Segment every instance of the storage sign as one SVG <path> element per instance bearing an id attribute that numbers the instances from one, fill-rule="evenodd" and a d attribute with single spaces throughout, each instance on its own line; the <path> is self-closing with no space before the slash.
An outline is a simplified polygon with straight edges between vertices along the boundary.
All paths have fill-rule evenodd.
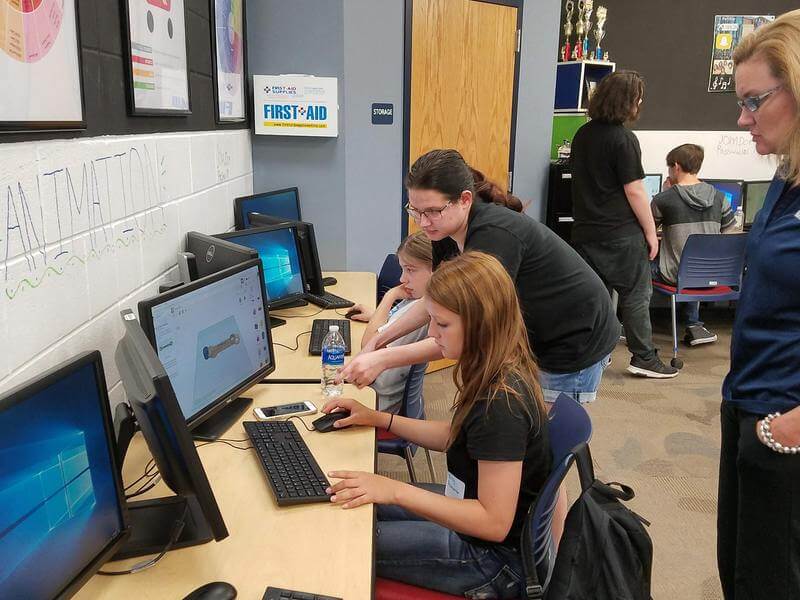
<path id="1" fill-rule="evenodd" d="M 257 76 L 253 78 L 254 85 L 255 117 L 255 134 L 267 135 L 312 136 L 338 137 L 338 106 L 337 102 L 338 84 L 337 78 L 301 75 Z"/>

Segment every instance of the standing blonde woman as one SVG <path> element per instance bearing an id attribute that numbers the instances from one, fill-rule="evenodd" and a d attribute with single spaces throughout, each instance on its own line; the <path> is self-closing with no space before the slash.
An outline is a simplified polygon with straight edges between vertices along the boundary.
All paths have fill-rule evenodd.
<path id="1" fill-rule="evenodd" d="M 445 495 L 370 473 L 339 471 L 328 474 L 341 480 L 331 487 L 332 501 L 348 509 L 372 502 L 378 505 L 376 568 L 379 576 L 470 598 L 518 598 L 523 596 L 523 575 L 519 541 L 526 513 L 536 499 L 550 471 L 551 458 L 543 399 L 514 284 L 499 260 L 480 252 L 467 252 L 441 264 L 429 281 L 425 301 L 430 318 L 429 332 L 444 356 L 459 361 L 453 375 L 457 388 L 452 421 L 417 420 L 371 410 L 351 399 L 333 399 L 322 408 L 325 413 L 340 407 L 349 410 L 351 415 L 338 421 L 335 426 L 358 425 L 386 428 L 396 435 L 430 449 L 446 451 L 448 478 Z"/>
<path id="2" fill-rule="evenodd" d="M 723 384 L 721 460 L 720 464 L 718 526 L 718 563 L 723 592 L 727 600 L 759 599 L 784 600 L 800 598 L 800 276 L 800 112 L 800 10 L 794 10 L 761 27 L 744 39 L 734 52 L 736 91 L 741 109 L 738 125 L 749 130 L 760 155 L 776 155 L 781 162 L 764 204 L 749 233 L 746 255 L 747 270 L 733 328 L 730 371 Z"/>

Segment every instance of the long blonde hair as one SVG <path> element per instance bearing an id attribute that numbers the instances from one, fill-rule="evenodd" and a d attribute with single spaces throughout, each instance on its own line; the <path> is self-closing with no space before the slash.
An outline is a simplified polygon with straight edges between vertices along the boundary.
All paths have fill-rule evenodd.
<path id="1" fill-rule="evenodd" d="M 409 235 L 402 241 L 397 250 L 397 254 L 404 254 L 406 257 L 426 265 L 428 269 L 432 269 L 433 265 L 431 240 L 420 230 Z"/>
<path id="2" fill-rule="evenodd" d="M 780 80 L 785 89 L 792 95 L 795 102 L 796 112 L 794 123 L 786 135 L 777 153 L 780 156 L 785 179 L 795 184 L 800 183 L 800 9 L 785 13 L 772 22 L 762 25 L 741 41 L 734 51 L 733 58 L 736 66 L 758 56 L 764 58 L 769 66 L 774 77 Z"/>
<path id="3" fill-rule="evenodd" d="M 431 277 L 426 294 L 429 299 L 460 317 L 464 334 L 462 351 L 453 375 L 457 391 L 454 402 L 449 445 L 456 439 L 466 417 L 477 402 L 485 398 L 490 403 L 499 392 L 505 392 L 510 401 L 516 400 L 529 413 L 529 408 L 523 401 L 518 390 L 510 385 L 515 383 L 536 400 L 539 427 L 543 422 L 542 415 L 546 414 L 538 378 L 538 369 L 532 355 L 514 284 L 504 268 L 496 258 L 480 252 L 470 251 L 441 264 Z"/>

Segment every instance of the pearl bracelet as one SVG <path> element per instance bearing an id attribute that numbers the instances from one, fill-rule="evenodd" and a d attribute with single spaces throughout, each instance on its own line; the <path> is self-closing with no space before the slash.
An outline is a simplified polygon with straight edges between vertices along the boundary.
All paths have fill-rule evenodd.
<path id="1" fill-rule="evenodd" d="M 796 454 L 800 453 L 800 446 L 785 446 L 774 440 L 771 431 L 771 422 L 782 413 L 776 412 L 775 413 L 769 414 L 761 421 L 758 430 L 758 437 L 761 442 L 775 452 L 786 454 Z"/>

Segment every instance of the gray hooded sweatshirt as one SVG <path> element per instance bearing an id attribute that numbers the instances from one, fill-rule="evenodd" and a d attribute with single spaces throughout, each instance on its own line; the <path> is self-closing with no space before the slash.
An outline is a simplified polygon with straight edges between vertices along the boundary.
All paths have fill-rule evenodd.
<path id="1" fill-rule="evenodd" d="M 724 195 L 708 183 L 701 182 L 693 185 L 676 185 L 656 195 L 652 200 L 651 207 L 656 225 L 662 225 L 662 237 L 658 258 L 659 270 L 663 279 L 674 285 L 676 281 L 681 254 L 689 234 L 718 234 L 732 226 L 734 222 L 734 215 L 729 202 Z"/>

